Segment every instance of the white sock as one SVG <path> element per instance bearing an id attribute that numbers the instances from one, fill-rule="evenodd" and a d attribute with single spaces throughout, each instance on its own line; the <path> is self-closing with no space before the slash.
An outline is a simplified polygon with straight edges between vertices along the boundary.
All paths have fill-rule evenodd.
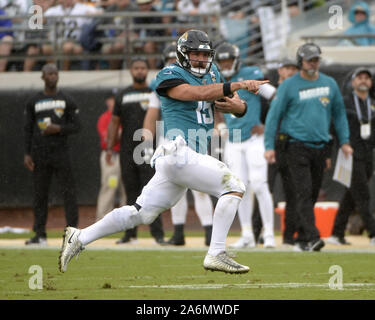
<path id="1" fill-rule="evenodd" d="M 202 226 L 205 226 L 212 225 L 213 217 L 213 205 L 210 196 L 207 194 L 192 190 L 192 192 L 194 199 L 194 204 L 196 213 L 200 220 Z"/>
<path id="2" fill-rule="evenodd" d="M 253 240 L 254 238 L 254 236 L 252 226 L 251 224 L 245 224 L 243 225 L 242 226 L 242 237 L 244 238 Z"/>
<path id="3" fill-rule="evenodd" d="M 171 209 L 171 217 L 173 225 L 180 224 L 181 224 L 185 225 L 188 208 L 187 195 L 186 192 L 177 203 Z"/>
<path id="4" fill-rule="evenodd" d="M 100 220 L 90 226 L 86 228 L 82 229 L 78 239 L 84 246 L 98 239 L 108 235 L 126 230 L 134 227 L 142 223 L 142 220 L 137 210 L 134 206 L 123 206 L 123 207 L 115 209 L 110 212 L 106 215 Z"/>
<path id="5" fill-rule="evenodd" d="M 217 203 L 214 213 L 213 222 L 213 226 L 211 242 L 208 252 L 210 255 L 215 256 L 224 251 L 225 251 L 227 235 L 232 224 L 242 197 L 228 194 L 220 197 Z"/>
<path id="6" fill-rule="evenodd" d="M 274 209 L 272 196 L 268 188 L 268 184 L 264 184 L 260 190 L 256 194 L 258 200 L 259 208 L 260 213 L 263 225 L 263 231 L 264 229 L 263 236 L 264 238 L 269 237 L 273 237 L 274 235 Z"/>
<path id="7" fill-rule="evenodd" d="M 251 189 L 249 185 L 246 191 L 242 198 L 242 200 L 239 205 L 238 210 L 238 214 L 239 220 L 241 227 L 241 233 L 242 237 L 248 238 L 253 237 L 252 224 L 252 218 L 254 199 L 254 194 Z"/>

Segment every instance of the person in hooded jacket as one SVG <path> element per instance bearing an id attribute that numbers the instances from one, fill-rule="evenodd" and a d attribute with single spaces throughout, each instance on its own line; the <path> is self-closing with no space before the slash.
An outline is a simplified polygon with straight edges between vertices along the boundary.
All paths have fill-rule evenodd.
<path id="1" fill-rule="evenodd" d="M 357 35 L 364 34 L 364 35 L 373 34 L 375 37 L 375 26 L 370 23 L 370 9 L 367 3 L 362 1 L 357 2 L 350 8 L 348 16 L 349 21 L 352 23 L 352 26 L 348 28 L 345 32 L 346 35 Z M 351 40 L 357 45 L 362 46 L 368 46 L 375 45 L 375 38 L 366 37 L 361 38 L 356 38 Z"/>

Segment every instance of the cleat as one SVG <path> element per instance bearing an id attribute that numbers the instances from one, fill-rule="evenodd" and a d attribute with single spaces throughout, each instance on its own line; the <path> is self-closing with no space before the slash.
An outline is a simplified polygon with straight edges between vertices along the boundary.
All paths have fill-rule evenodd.
<path id="1" fill-rule="evenodd" d="M 315 241 L 314 241 L 310 243 L 309 242 L 308 251 L 320 251 L 325 245 L 324 241 L 320 239 L 319 239 Z"/>
<path id="2" fill-rule="evenodd" d="M 237 249 L 251 248 L 255 248 L 256 246 L 254 239 L 249 238 L 241 237 L 238 241 L 233 244 L 229 245 L 230 248 Z"/>
<path id="3" fill-rule="evenodd" d="M 168 242 L 163 239 L 165 238 L 155 238 L 154 240 L 156 245 L 157 244 L 163 246 L 168 245 Z"/>
<path id="4" fill-rule="evenodd" d="M 47 241 L 45 237 L 34 236 L 34 237 L 26 241 L 25 240 L 25 245 L 34 245 L 43 246 L 47 246 Z"/>
<path id="5" fill-rule="evenodd" d="M 116 244 L 136 244 L 138 243 L 138 239 L 136 237 L 132 237 L 125 235 L 124 237 L 116 241 Z"/>
<path id="6" fill-rule="evenodd" d="M 330 236 L 330 237 L 326 239 L 326 242 L 330 244 L 337 245 L 348 245 L 352 244 L 348 242 L 347 241 L 344 237 Z"/>
<path id="7" fill-rule="evenodd" d="M 171 238 L 167 241 L 167 244 L 172 245 L 179 246 L 183 246 L 185 245 L 185 241 L 184 234 L 176 233 L 174 233 Z"/>
<path id="8" fill-rule="evenodd" d="M 264 238 L 264 248 L 275 248 L 276 244 L 275 246 L 275 240 L 273 236 L 268 236 Z"/>
<path id="9" fill-rule="evenodd" d="M 66 227 L 64 231 L 62 248 L 60 252 L 59 261 L 59 268 L 60 272 L 66 272 L 68 264 L 75 255 L 78 259 L 80 252 L 85 249 L 82 244 L 78 239 L 79 233 L 80 235 L 81 230 L 71 227 Z"/>
<path id="10" fill-rule="evenodd" d="M 204 269 L 214 271 L 222 271 L 222 272 L 235 274 L 236 273 L 245 273 L 249 272 L 249 267 L 247 266 L 242 265 L 238 263 L 228 256 L 228 255 L 225 251 L 216 256 L 213 256 L 209 254 L 207 254 L 204 260 L 203 265 Z"/>
<path id="11" fill-rule="evenodd" d="M 298 252 L 309 251 L 309 248 L 307 244 L 306 243 L 298 242 L 294 244 L 293 250 L 294 252 Z"/>

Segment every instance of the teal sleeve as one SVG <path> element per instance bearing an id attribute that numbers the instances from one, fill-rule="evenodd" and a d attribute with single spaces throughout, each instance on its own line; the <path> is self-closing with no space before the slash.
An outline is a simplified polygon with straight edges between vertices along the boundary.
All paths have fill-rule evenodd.
<path id="1" fill-rule="evenodd" d="M 349 143 L 349 137 L 350 133 L 348 123 L 345 106 L 342 96 L 336 83 L 334 83 L 334 98 L 332 106 L 332 112 L 333 122 L 338 138 L 340 146 L 345 143 Z"/>
<path id="2" fill-rule="evenodd" d="M 285 110 L 287 105 L 287 96 L 286 87 L 283 82 L 278 89 L 276 95 L 272 101 L 270 107 L 269 111 L 266 118 L 265 129 L 265 150 L 274 150 L 275 146 L 275 137 L 276 133 L 281 117 Z"/>

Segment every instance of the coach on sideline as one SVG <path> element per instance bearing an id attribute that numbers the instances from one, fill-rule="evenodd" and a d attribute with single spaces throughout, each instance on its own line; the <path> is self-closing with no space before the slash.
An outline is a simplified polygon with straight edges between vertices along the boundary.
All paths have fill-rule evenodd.
<path id="1" fill-rule="evenodd" d="M 285 80 L 279 87 L 275 97 L 272 101 L 270 109 L 266 119 L 265 132 L 265 157 L 269 163 L 275 163 L 275 135 L 280 121 L 280 133 L 285 134 L 284 147 L 286 159 L 291 172 L 292 183 L 296 188 L 296 211 L 298 215 L 298 234 L 295 247 L 295 251 L 319 251 L 325 245 L 315 225 L 314 206 L 317 199 L 322 182 L 326 160 L 328 156 L 328 143 L 330 139 L 330 125 L 332 119 L 336 130 L 340 147 L 347 157 L 354 152 L 349 144 L 349 134 L 348 123 L 342 96 L 335 80 L 319 71 L 321 50 L 318 46 L 312 43 L 306 43 L 297 49 L 297 62 L 300 68 L 300 72 Z"/>
<path id="2" fill-rule="evenodd" d="M 78 109 L 76 103 L 65 93 L 57 89 L 58 77 L 58 70 L 55 64 L 45 64 L 42 70 L 42 78 L 45 84 L 44 90 L 39 92 L 28 101 L 25 111 L 25 149 L 24 164 L 27 169 L 33 172 L 34 188 L 34 201 L 33 205 L 34 217 L 34 224 L 33 231 L 36 233 L 34 237 L 26 241 L 26 245 L 35 244 L 41 245 L 46 244 L 46 226 L 48 211 L 48 194 L 53 173 L 57 176 L 62 191 L 67 225 L 78 225 L 78 208 L 75 189 L 75 184 L 70 162 L 67 136 L 78 132 L 81 126 L 78 116 Z"/>

